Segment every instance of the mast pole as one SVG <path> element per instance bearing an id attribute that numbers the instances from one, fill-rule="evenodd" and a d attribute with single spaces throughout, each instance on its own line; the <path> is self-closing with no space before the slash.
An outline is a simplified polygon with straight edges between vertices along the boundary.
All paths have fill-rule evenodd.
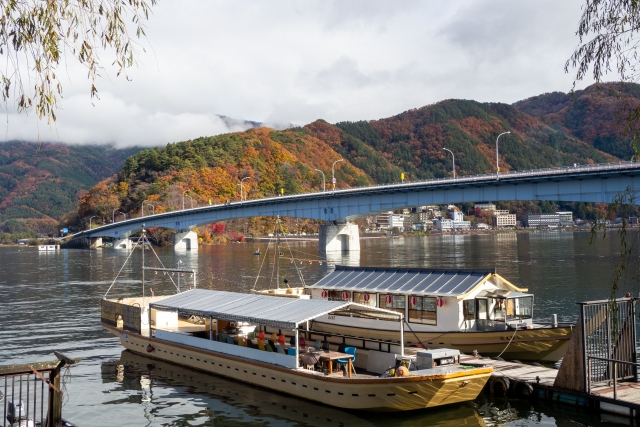
<path id="1" fill-rule="evenodd" d="M 144 255 L 145 255 L 144 251 L 144 247 L 145 241 L 146 240 L 145 233 L 144 225 L 143 223 L 142 230 L 142 292 L 143 300 L 144 302 L 145 294 L 145 274 L 144 265 L 145 259 Z"/>
<path id="2" fill-rule="evenodd" d="M 276 234 L 275 232 L 276 238 L 276 249 L 275 253 L 276 271 L 277 289 L 279 289 L 279 236 L 279 228 L 280 218 L 278 214 L 276 221 Z"/>

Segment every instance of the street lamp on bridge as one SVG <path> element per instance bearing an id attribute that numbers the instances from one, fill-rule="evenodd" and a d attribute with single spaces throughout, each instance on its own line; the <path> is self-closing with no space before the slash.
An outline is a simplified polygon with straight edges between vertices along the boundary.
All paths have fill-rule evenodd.
<path id="1" fill-rule="evenodd" d="M 122 212 L 118 212 L 124 216 L 124 220 L 126 220 L 126 213 Z"/>
<path id="2" fill-rule="evenodd" d="M 117 208 L 116 208 L 112 210 L 112 223 L 115 223 L 115 211 L 117 211 Z"/>
<path id="3" fill-rule="evenodd" d="M 92 229 L 91 224 L 92 217 L 93 218 L 97 216 L 91 216 L 89 220 L 89 230 L 90 230 Z"/>
<path id="4" fill-rule="evenodd" d="M 185 193 L 189 192 L 190 190 L 188 189 L 186 190 L 184 190 L 182 194 L 182 210 L 184 210 L 184 199 Z"/>
<path id="5" fill-rule="evenodd" d="M 332 167 L 332 177 L 333 191 L 335 191 L 336 183 L 335 175 L 334 170 L 335 165 L 336 163 L 344 161 L 344 159 L 340 159 L 333 162 Z"/>
<path id="6" fill-rule="evenodd" d="M 443 150 L 447 151 L 452 154 L 453 164 L 452 170 L 453 172 L 453 176 L 454 180 L 456 178 L 455 163 L 455 158 L 454 153 L 450 150 L 446 148 L 443 148 Z"/>
<path id="7" fill-rule="evenodd" d="M 498 144 L 498 141 L 501 135 L 510 134 L 510 131 L 508 131 L 500 134 L 499 134 L 496 140 L 496 169 L 497 167 L 496 174 L 496 179 L 499 179 L 499 170 L 500 172 L 499 165 Z"/>
<path id="8" fill-rule="evenodd" d="M 320 172 L 322 174 L 323 178 L 323 192 L 326 192 L 326 183 L 325 176 L 324 172 L 318 169 L 313 169 L 316 171 Z"/>
<path id="9" fill-rule="evenodd" d="M 239 184 L 240 185 L 241 193 L 241 201 L 246 200 L 247 196 L 244 192 L 244 188 L 243 183 L 244 181 L 251 178 L 249 175 L 248 177 L 242 178 Z M 243 199 L 243 195 L 244 193 L 244 197 Z"/>
<path id="10" fill-rule="evenodd" d="M 152 209 L 152 213 L 154 216 L 155 212 L 155 206 L 152 204 L 145 201 L 142 205 L 142 215 L 140 216 L 144 216 L 144 203 L 147 203 L 147 206 L 150 206 Z"/>

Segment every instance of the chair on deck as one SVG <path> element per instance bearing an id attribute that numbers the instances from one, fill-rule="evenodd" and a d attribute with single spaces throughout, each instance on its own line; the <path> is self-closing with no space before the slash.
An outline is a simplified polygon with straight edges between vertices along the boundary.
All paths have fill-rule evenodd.
<path id="1" fill-rule="evenodd" d="M 355 368 L 354 364 L 356 356 L 356 348 L 354 347 L 345 347 L 343 353 L 353 355 L 353 358 L 351 359 L 352 363 L 352 369 L 355 374 Z M 337 360 L 338 366 L 349 364 L 348 363 L 348 359 L 339 359 Z"/>
<path id="2" fill-rule="evenodd" d="M 305 368 L 309 370 L 315 370 L 315 367 L 318 363 L 317 359 L 312 355 L 310 354 L 303 354 L 300 358 L 300 362 L 304 367 Z"/>
<path id="3" fill-rule="evenodd" d="M 319 350 L 321 349 L 321 345 L 322 345 L 321 341 L 319 339 L 315 341 L 313 346 L 315 350 Z"/>
<path id="4" fill-rule="evenodd" d="M 267 350 L 264 345 L 263 341 L 262 341 L 258 339 L 258 349 L 263 350 Z"/>
<path id="5" fill-rule="evenodd" d="M 290 347 L 288 348 L 287 349 L 287 354 L 291 356 L 296 356 L 296 349 L 294 347 Z"/>
<path id="6" fill-rule="evenodd" d="M 242 346 L 247 346 L 246 341 L 244 337 L 237 337 L 237 345 Z"/>
<path id="7" fill-rule="evenodd" d="M 284 334 L 280 334 L 277 340 L 280 345 L 284 346 L 286 337 L 285 336 Z"/>
<path id="8" fill-rule="evenodd" d="M 343 353 L 345 353 L 346 344 L 342 343 L 343 344 L 340 344 L 338 348 L 338 352 Z"/>
<path id="9" fill-rule="evenodd" d="M 247 339 L 246 342 L 246 346 L 249 348 L 256 349 L 258 348 L 256 344 L 255 345 L 251 339 Z"/>
<path id="10" fill-rule="evenodd" d="M 235 344 L 231 336 L 227 335 L 226 338 L 227 345 L 228 344 Z"/>
<path id="11" fill-rule="evenodd" d="M 226 342 L 226 341 L 225 337 L 221 334 L 218 334 L 217 337 L 218 337 L 218 341 L 221 342 Z"/>
<path id="12" fill-rule="evenodd" d="M 270 351 L 275 352 L 277 351 L 275 342 L 274 341 L 270 339 L 271 340 L 268 340 L 267 346 L 268 350 L 270 347 Z"/>
<path id="13" fill-rule="evenodd" d="M 303 348 L 306 347 L 306 341 L 304 337 L 303 336 L 299 336 L 298 342 L 299 348 Z"/>
<path id="14" fill-rule="evenodd" d="M 322 344 L 322 350 L 328 351 L 330 350 L 329 343 L 328 341 L 324 341 Z"/>
<path id="15" fill-rule="evenodd" d="M 270 343 L 267 343 L 265 346 L 267 351 L 269 352 L 273 352 L 275 351 L 273 347 L 272 347 Z"/>
<path id="16" fill-rule="evenodd" d="M 286 354 L 283 348 L 280 344 L 276 344 L 276 349 L 277 353 L 282 354 Z"/>
<path id="17" fill-rule="evenodd" d="M 259 340 L 263 341 L 265 336 L 265 335 L 264 331 L 260 331 L 257 336 L 258 340 Z"/>

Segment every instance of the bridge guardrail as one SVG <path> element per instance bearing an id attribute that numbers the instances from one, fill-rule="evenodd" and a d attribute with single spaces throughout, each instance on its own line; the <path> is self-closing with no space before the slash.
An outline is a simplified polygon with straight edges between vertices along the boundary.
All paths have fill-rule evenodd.
<path id="1" fill-rule="evenodd" d="M 447 183 L 464 183 L 497 181 L 507 179 L 561 175 L 569 173 L 592 172 L 626 169 L 640 169 L 640 162 L 622 162 L 586 165 L 579 165 L 520 171 L 511 171 L 503 172 L 497 175 L 494 173 L 488 174 L 457 176 L 458 177 L 436 178 L 407 182 L 387 183 L 325 191 L 318 191 L 279 196 L 268 197 L 232 202 L 233 206 L 262 203 L 272 201 L 279 201 L 303 198 L 310 196 L 314 197 L 323 196 L 329 197 L 362 191 L 363 189 L 374 190 L 378 189 L 385 190 L 396 188 L 406 188 L 417 187 Z M 89 231 L 98 231 L 105 227 L 112 228 L 115 224 L 122 225 L 128 222 L 137 223 L 142 218 L 160 218 L 166 215 L 173 215 L 177 212 L 189 212 L 227 206 L 223 204 L 209 205 L 176 211 L 167 212 L 143 217 L 136 217 L 94 228 L 90 230 L 85 230 L 70 236 L 72 240 L 76 236 L 85 234 Z"/>

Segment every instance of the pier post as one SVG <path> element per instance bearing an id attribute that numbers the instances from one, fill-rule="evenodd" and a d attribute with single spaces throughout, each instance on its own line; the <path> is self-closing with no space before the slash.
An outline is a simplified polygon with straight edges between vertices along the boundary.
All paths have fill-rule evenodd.
<path id="1" fill-rule="evenodd" d="M 124 237 L 118 238 L 114 238 L 113 245 L 113 249 L 122 249 L 131 250 L 132 246 L 131 242 L 128 236 Z"/>
<path id="2" fill-rule="evenodd" d="M 174 234 L 173 239 L 173 243 L 174 249 L 181 250 L 198 250 L 198 235 L 193 231 L 189 230 L 187 231 L 179 231 Z"/>
<path id="3" fill-rule="evenodd" d="M 332 252 L 355 251 L 360 251 L 359 232 L 357 224 L 346 223 L 344 224 L 321 225 L 319 228 L 319 250 L 321 253 Z"/>

